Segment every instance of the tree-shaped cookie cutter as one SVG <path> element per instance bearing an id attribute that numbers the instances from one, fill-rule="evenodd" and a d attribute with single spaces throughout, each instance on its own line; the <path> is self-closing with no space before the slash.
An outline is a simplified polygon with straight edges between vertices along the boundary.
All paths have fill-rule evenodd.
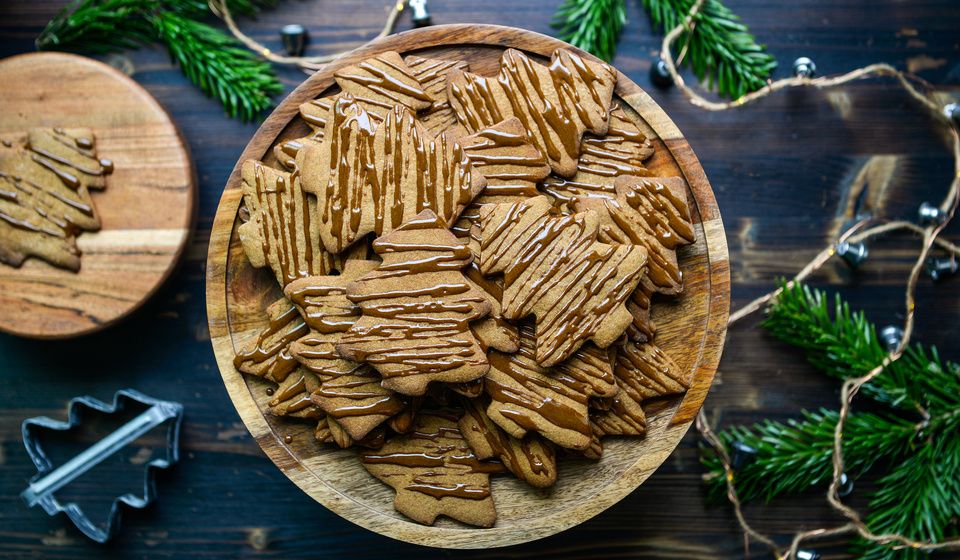
<path id="1" fill-rule="evenodd" d="M 104 543 L 115 535 L 119 527 L 121 512 L 120 503 L 140 510 L 150 504 L 156 497 L 155 470 L 167 468 L 178 461 L 179 454 L 178 443 L 183 406 L 178 403 L 155 399 L 134 390 L 127 389 L 116 392 L 111 405 L 88 396 L 76 397 L 69 402 L 67 422 L 44 417 L 29 418 L 23 421 L 21 428 L 24 445 L 38 471 L 20 496 L 30 508 L 39 504 L 51 516 L 64 511 L 79 530 L 96 542 Z M 125 494 L 113 499 L 105 529 L 91 520 L 76 503 L 61 504 L 55 496 L 56 492 L 101 462 L 141 436 L 167 422 L 166 454 L 145 464 L 143 495 Z M 36 429 L 67 431 L 80 424 L 82 407 L 108 414 L 122 411 L 129 401 L 148 406 L 146 410 L 91 446 L 55 469 L 35 436 Z"/>

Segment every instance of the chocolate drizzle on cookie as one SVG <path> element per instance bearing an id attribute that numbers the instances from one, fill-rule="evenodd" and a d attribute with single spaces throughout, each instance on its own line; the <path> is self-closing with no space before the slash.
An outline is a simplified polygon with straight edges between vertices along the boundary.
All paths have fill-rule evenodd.
<path id="1" fill-rule="evenodd" d="M 105 188 L 105 176 L 114 171 L 111 160 L 97 158 L 91 131 L 83 129 L 42 128 L 30 130 L 25 138 L 17 142 L 4 140 L 0 153 L 0 263 L 18 267 L 31 255 L 62 268 L 78 272 L 80 265 L 80 254 L 75 239 L 82 231 L 98 231 L 101 225 L 89 191 Z"/>

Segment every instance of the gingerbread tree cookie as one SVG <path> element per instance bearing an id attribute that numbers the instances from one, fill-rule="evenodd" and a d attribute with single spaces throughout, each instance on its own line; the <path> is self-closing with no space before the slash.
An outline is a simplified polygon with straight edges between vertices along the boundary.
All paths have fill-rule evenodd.
<path id="1" fill-rule="evenodd" d="M 520 329 L 520 348 L 516 353 L 506 354 L 494 351 L 489 354 L 491 369 L 484 381 L 486 390 L 491 399 L 486 411 L 491 420 L 513 437 L 524 438 L 529 431 L 537 432 L 562 447 L 582 450 L 589 445 L 591 438 L 588 407 L 590 398 L 611 395 L 612 365 L 603 366 L 592 356 L 581 357 L 579 352 L 562 364 L 562 367 L 546 368 L 539 365 L 535 359 L 535 336 L 531 327 L 523 325 Z"/>
<path id="2" fill-rule="evenodd" d="M 280 298 L 266 309 L 269 320 L 269 324 L 247 343 L 235 356 L 234 365 L 239 371 L 267 379 L 276 383 L 282 382 L 299 365 L 289 352 L 289 347 L 292 342 L 308 334 L 309 330 L 295 307 L 285 298 Z"/>
<path id="3" fill-rule="evenodd" d="M 545 156 L 554 172 L 563 177 L 569 177 L 575 174 L 580 153 L 581 136 L 586 132 L 605 135 L 608 125 L 608 115 L 617 73 L 604 63 L 587 60 L 570 51 L 562 49 L 555 50 L 549 66 L 536 63 L 516 49 L 507 49 L 501 57 L 500 72 L 495 79 L 462 72 L 456 73 L 448 82 L 448 97 L 460 123 L 471 132 L 476 132 L 512 117 L 519 119 L 531 140 Z"/>
<path id="4" fill-rule="evenodd" d="M 645 177 L 651 174 L 644 163 L 654 152 L 651 142 L 641 130 L 628 117 L 621 107 L 617 106 L 610 112 L 608 133 L 602 136 L 588 134 L 582 138 L 581 151 L 576 173 L 571 178 L 550 177 L 544 182 L 543 190 L 558 199 L 569 202 L 576 198 L 593 197 L 616 198 L 614 181 L 621 175 Z"/>
<path id="5" fill-rule="evenodd" d="M 429 210 L 425 210 L 407 223 L 375 241 L 372 248 L 384 259 L 378 268 L 348 286 L 347 297 L 360 306 L 363 316 L 345 333 L 336 347 L 342 356 L 355 361 L 368 363 L 382 374 L 384 387 L 409 395 L 423 395 L 430 382 L 440 381 L 454 383 L 471 381 L 484 375 L 489 368 L 486 357 L 470 327 L 470 323 L 487 315 L 492 308 L 488 295 L 466 279 L 461 271 L 473 258 L 469 248 L 450 233 L 442 220 Z"/>
<path id="6" fill-rule="evenodd" d="M 615 373 L 622 390 L 630 394 L 633 399 L 639 402 L 649 399 L 683 393 L 689 388 L 692 381 L 692 371 L 684 371 L 665 353 L 653 343 L 638 343 L 627 341 L 617 347 Z"/>
<path id="7" fill-rule="evenodd" d="M 485 407 L 478 403 L 478 399 L 466 399 L 464 403 L 465 413 L 458 422 L 459 429 L 476 456 L 480 459 L 498 458 L 509 471 L 522 480 L 535 487 L 543 488 L 552 486 L 557 480 L 556 458 L 552 446 L 535 434 L 529 434 L 522 439 L 518 439 L 503 432 L 486 414 Z"/>
<path id="8" fill-rule="evenodd" d="M 682 277 L 677 262 L 675 249 L 695 241 L 695 235 L 685 197 L 685 184 L 682 178 L 642 178 L 623 176 L 616 180 L 616 198 L 583 198 L 574 203 L 575 208 L 582 210 L 595 210 L 601 218 L 600 239 L 609 243 L 641 245 L 647 250 L 649 258 L 647 275 L 643 282 L 648 293 L 676 294 L 682 290 Z"/>
<path id="9" fill-rule="evenodd" d="M 377 262 L 355 259 L 346 259 L 341 275 L 308 277 L 288 284 L 285 293 L 300 310 L 311 332 L 292 344 L 289 352 L 309 370 L 319 376 L 319 383 L 306 397 L 339 423 L 353 440 L 362 440 L 376 427 L 404 408 L 404 403 L 389 390 L 380 386 L 380 375 L 368 366 L 344 358 L 337 353 L 335 344 L 360 316 L 360 308 L 346 298 L 346 286 L 377 267 Z"/>
<path id="10" fill-rule="evenodd" d="M 241 170 L 245 206 L 249 219 L 239 227 L 238 232 L 245 251 L 252 265 L 256 267 L 269 266 L 282 286 L 298 278 L 327 273 L 334 265 L 332 256 L 325 251 L 320 241 L 320 235 L 314 199 L 306 196 L 296 175 L 274 169 L 254 160 L 247 160 Z"/>
<path id="11" fill-rule="evenodd" d="M 51 264 L 74 271 L 80 269 L 80 253 L 76 244 L 76 237 L 81 231 L 97 231 L 101 226 L 89 191 L 104 188 L 106 175 L 112 171 L 112 162 L 96 158 L 91 131 L 86 129 L 43 128 L 30 130 L 25 141 L 4 141 L 0 148 L 0 263 L 18 267 L 30 256 L 35 256 Z"/>
<path id="12" fill-rule="evenodd" d="M 504 273 L 504 289 L 502 302 L 504 317 L 515 320 L 530 315 L 536 315 L 537 332 L 536 359 L 543 366 L 556 365 L 568 357 L 588 339 L 604 349 L 618 339 L 633 319 L 623 304 L 642 278 L 647 252 L 638 245 L 610 245 L 597 242 L 599 216 L 593 212 L 562 216 L 552 215 L 548 197 L 537 197 L 525 202 L 484 206 L 482 216 L 480 269 L 485 274 Z"/>
<path id="13" fill-rule="evenodd" d="M 431 139 L 408 109 L 397 106 L 387 113 L 382 123 L 375 127 L 366 111 L 348 95 L 342 95 L 334 105 L 328 120 L 328 133 L 322 143 L 308 142 L 298 153 L 297 162 L 305 190 L 316 195 L 321 240 L 331 253 L 338 253 L 368 233 L 385 234 L 425 209 L 432 209 L 448 225 L 456 219 L 462 209 L 483 189 L 483 177 L 473 173 L 459 146 L 447 134 Z"/>
<path id="14" fill-rule="evenodd" d="M 469 447 L 458 429 L 456 416 L 443 413 L 421 413 L 417 418 L 415 429 L 408 434 L 395 437 L 378 450 L 361 453 L 361 462 L 370 473 L 396 490 L 395 509 L 419 523 L 432 525 L 438 516 L 443 515 L 474 526 L 491 527 L 497 519 L 490 490 L 489 473 L 502 471 L 500 464 L 482 464 Z"/>

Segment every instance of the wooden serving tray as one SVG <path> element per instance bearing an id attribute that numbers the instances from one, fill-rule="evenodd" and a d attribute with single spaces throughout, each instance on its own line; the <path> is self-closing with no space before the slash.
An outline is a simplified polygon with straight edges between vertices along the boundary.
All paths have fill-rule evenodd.
<path id="1" fill-rule="evenodd" d="M 648 95 L 623 74 L 619 75 L 615 97 L 654 144 L 655 154 L 646 164 L 656 175 L 685 177 L 698 241 L 678 252 L 686 291 L 675 300 L 656 299 L 652 319 L 659 329 L 655 342 L 683 367 L 696 373 L 694 384 L 685 395 L 647 405 L 648 431 L 646 438 L 605 438 L 603 458 L 597 462 L 559 455 L 559 481 L 551 490 L 537 490 L 510 476 L 491 478 L 498 517 L 495 528 L 473 529 L 441 517 L 434 528 L 413 523 L 393 509 L 394 491 L 365 472 L 354 449 L 340 450 L 314 441 L 313 424 L 265 415 L 268 383 L 240 374 L 233 366 L 235 351 L 266 324 L 265 308 L 281 294 L 269 269 L 252 269 L 236 235 L 241 194 L 240 162 L 252 158 L 275 164 L 272 147 L 282 141 L 307 135 L 308 129 L 298 115 L 299 104 L 332 92 L 335 71 L 383 51 L 468 61 L 472 72 L 492 76 L 498 71 L 500 54 L 509 46 L 546 61 L 556 47 L 574 48 L 556 39 L 520 29 L 485 25 L 447 25 L 408 31 L 370 43 L 327 66 L 296 89 L 263 124 L 245 150 L 226 185 L 213 226 L 207 265 L 207 309 L 212 344 L 227 390 L 244 423 L 269 457 L 294 483 L 326 507 L 353 522 L 375 532 L 412 543 L 447 548 L 485 548 L 515 544 L 546 537 L 583 522 L 625 497 L 645 480 L 670 455 L 695 418 L 711 384 L 724 342 L 729 304 L 729 271 L 725 234 L 712 190 L 695 155 L 676 126 Z"/>
<path id="2" fill-rule="evenodd" d="M 186 146 L 167 112 L 145 89 L 121 72 L 96 60 L 65 53 L 31 53 L 0 60 L 0 138 L 24 137 L 31 127 L 92 128 L 98 156 L 114 161 L 114 172 L 106 177 L 106 190 L 93 192 L 92 198 L 102 222 L 100 231 L 83 233 L 76 239 L 82 254 L 79 273 L 58 268 L 32 256 L 17 268 L 0 263 L 0 331 L 33 338 L 66 338 L 101 330 L 138 309 L 171 274 L 187 242 L 195 208 L 195 178 Z"/>

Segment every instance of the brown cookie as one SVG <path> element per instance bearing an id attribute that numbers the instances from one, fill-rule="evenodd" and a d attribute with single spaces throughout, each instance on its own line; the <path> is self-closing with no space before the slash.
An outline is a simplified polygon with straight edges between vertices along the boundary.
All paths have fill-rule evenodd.
<path id="1" fill-rule="evenodd" d="M 336 347 L 342 357 L 369 364 L 383 375 L 383 387 L 408 395 L 423 395 L 431 381 L 462 383 L 482 377 L 489 368 L 486 357 L 470 328 L 470 323 L 487 315 L 492 309 L 490 297 L 464 277 L 462 270 L 473 260 L 470 250 L 447 230 L 443 221 L 430 210 L 425 210 L 412 220 L 375 241 L 372 248 L 384 259 L 378 268 L 348 286 L 347 297 L 360 306 L 363 315 L 342 337 Z"/>
<path id="2" fill-rule="evenodd" d="M 389 111 L 380 125 L 375 127 L 366 111 L 348 95 L 342 95 L 333 106 L 328 121 L 329 133 L 322 143 L 308 142 L 298 151 L 297 162 L 305 190 L 316 195 L 321 238 L 325 247 L 332 253 L 338 253 L 367 234 L 384 235 L 427 208 L 433 210 L 447 226 L 455 221 L 461 210 L 482 190 L 485 183 L 481 175 L 473 173 L 459 146 L 445 134 L 432 139 L 406 108 L 398 106 Z"/>
<path id="3" fill-rule="evenodd" d="M 266 309 L 270 324 L 249 340 L 234 358 L 234 365 L 238 371 L 264 378 L 277 383 L 284 381 L 291 372 L 298 367 L 298 362 L 289 352 L 290 344 L 307 334 L 309 330 L 295 306 L 285 298 L 280 298 Z"/>
<path id="4" fill-rule="evenodd" d="M 640 245 L 646 249 L 649 257 L 647 275 L 643 281 L 646 291 L 650 293 L 676 294 L 682 291 L 682 276 L 677 262 L 675 248 L 694 242 L 695 235 L 686 201 L 686 187 L 682 178 L 641 178 L 624 176 L 616 180 L 616 198 L 586 198 L 577 200 L 573 206 L 579 210 L 594 210 L 601 218 L 600 239 L 608 243 Z"/>
<path id="5" fill-rule="evenodd" d="M 531 327 L 525 324 L 520 329 L 520 349 L 512 355 L 493 351 L 489 353 L 490 371 L 484 379 L 486 392 L 492 399 L 486 411 L 491 420 L 513 437 L 522 438 L 529 432 L 537 432 L 562 447 L 582 449 L 589 445 L 591 437 L 588 410 L 589 398 L 610 393 L 608 380 L 612 377 L 612 371 L 600 373 L 598 380 L 589 380 L 590 374 L 598 371 L 598 365 L 592 357 L 581 358 L 578 351 L 560 367 L 542 368 L 535 359 L 535 336 Z"/>
<path id="6" fill-rule="evenodd" d="M 517 197 L 525 198 L 539 195 L 536 185 L 550 175 L 550 168 L 544 156 L 528 138 L 520 119 L 512 117 L 459 140 L 463 151 L 473 166 L 473 169 L 486 179 L 487 185 L 476 202 L 483 203 L 515 201 Z"/>
<path id="7" fill-rule="evenodd" d="M 647 251 L 636 245 L 611 245 L 597 242 L 599 216 L 594 211 L 565 216 L 551 215 L 551 201 L 546 197 L 535 197 L 522 203 L 487 205 L 481 211 L 481 254 L 479 268 L 486 275 L 504 273 L 503 316 L 514 320 L 530 315 L 536 315 L 537 331 L 536 360 L 543 366 L 556 365 L 568 357 L 587 340 L 592 340 L 601 348 L 607 347 L 620 337 L 633 318 L 623 304 L 643 277 Z"/>
<path id="8" fill-rule="evenodd" d="M 377 262 L 355 259 L 346 259 L 341 275 L 310 277 L 294 281 L 284 291 L 300 310 L 311 332 L 292 344 L 289 352 L 309 370 L 319 375 L 319 384 L 310 391 L 312 402 L 334 419 L 355 440 L 362 440 L 376 427 L 404 408 L 404 403 L 389 390 L 381 387 L 379 374 L 368 366 L 345 359 L 336 352 L 335 344 L 360 316 L 360 308 L 346 298 L 346 286 L 363 275 L 375 269 Z"/>
<path id="9" fill-rule="evenodd" d="M 518 439 L 503 432 L 487 415 L 484 406 L 475 399 L 464 399 L 465 413 L 458 422 L 459 429 L 477 458 L 483 460 L 497 457 L 507 469 L 520 479 L 535 487 L 544 488 L 555 484 L 557 477 L 557 470 L 555 454 L 552 446 L 535 434 L 528 434 L 522 439 Z"/>
<path id="10" fill-rule="evenodd" d="M 50 128 L 30 130 L 25 141 L 5 140 L 0 148 L 0 262 L 19 267 L 27 257 L 36 256 L 56 266 L 75 271 L 80 269 L 80 253 L 76 245 L 76 236 L 82 231 L 95 231 L 101 227 L 89 189 L 104 189 L 106 175 L 112 171 L 112 162 L 96 158 L 91 131 L 87 129 L 70 129 Z"/>
<path id="11" fill-rule="evenodd" d="M 480 527 L 492 527 L 496 520 L 496 512 L 490 490 L 489 473 L 501 471 L 501 465 L 481 463 L 473 453 L 458 429 L 456 416 L 420 413 L 417 417 L 416 427 L 411 433 L 394 437 L 376 451 L 361 453 L 361 462 L 370 473 L 396 490 L 394 505 L 397 511 L 422 524 L 432 525 L 438 516 L 444 515 L 458 521 Z"/>
<path id="12" fill-rule="evenodd" d="M 241 169 L 245 208 L 250 218 L 238 228 L 238 233 L 248 258 L 254 267 L 270 266 L 281 286 L 298 278 L 325 274 L 335 266 L 331 255 L 325 251 L 320 241 L 320 231 L 316 213 L 316 201 L 304 193 L 297 173 L 292 174 L 269 167 L 256 160 L 246 160 Z"/>
<path id="13" fill-rule="evenodd" d="M 411 69 L 396 52 L 391 51 L 378 54 L 359 63 L 339 70 L 335 75 L 335 80 L 342 90 L 364 104 L 389 110 L 398 105 L 409 108 L 415 112 L 430 108 L 435 100 L 425 90 Z"/>
<path id="14" fill-rule="evenodd" d="M 387 113 L 398 105 L 408 108 L 414 113 L 422 110 L 429 114 L 446 107 L 446 71 L 453 68 L 467 67 L 466 63 L 457 63 L 424 59 L 417 57 L 407 57 L 407 61 L 402 61 L 397 52 L 387 52 L 342 70 L 336 74 L 336 80 L 342 89 L 341 93 L 311 100 L 299 106 L 300 116 L 314 131 L 307 139 L 319 141 L 323 139 L 327 121 L 331 108 L 344 93 L 362 106 L 375 126 L 384 120 Z M 451 116 L 446 122 L 453 124 L 456 118 Z M 412 59 L 416 65 L 409 64 Z"/>
<path id="15" fill-rule="evenodd" d="M 605 136 L 585 135 L 582 140 L 576 174 L 569 178 L 551 177 L 544 181 L 543 190 L 559 200 L 570 202 L 576 198 L 592 197 L 615 198 L 616 194 L 614 182 L 621 174 L 642 177 L 651 175 L 644 163 L 654 152 L 651 142 L 629 118 L 621 107 L 616 106 L 610 111 L 608 132 Z"/>
<path id="16" fill-rule="evenodd" d="M 287 416 L 301 418 L 318 418 L 324 415 L 311 400 L 311 393 L 319 388 L 320 380 L 314 373 L 301 366 L 297 368 L 292 372 L 280 383 L 268 405 L 270 413 L 276 416 Z"/>
<path id="17" fill-rule="evenodd" d="M 420 114 L 418 118 L 428 132 L 434 136 L 457 125 L 456 117 L 450 106 L 447 94 L 447 84 L 448 76 L 455 70 L 465 71 L 469 69 L 469 64 L 463 61 L 458 61 L 424 58 L 410 54 L 404 60 L 427 94 L 434 100 L 431 106 Z"/>
<path id="18" fill-rule="evenodd" d="M 629 393 L 634 400 L 641 402 L 647 399 L 682 393 L 687 390 L 692 382 L 693 372 L 682 370 L 662 349 L 651 343 L 638 343 L 627 340 L 617 345 L 616 354 L 615 373 L 623 390 Z"/>
<path id="19" fill-rule="evenodd" d="M 607 131 L 607 119 L 617 75 L 609 65 L 584 59 L 570 51 L 559 49 L 554 53 L 549 67 L 532 61 L 520 51 L 508 49 L 502 54 L 498 78 L 487 78 L 463 72 L 453 74 L 448 85 L 448 97 L 460 123 L 471 132 L 476 132 L 514 116 L 519 119 L 529 138 L 546 158 L 554 172 L 564 178 L 575 174 L 580 153 L 581 136 L 588 131 L 603 134 Z"/>
<path id="20" fill-rule="evenodd" d="M 328 416 L 323 416 L 318 422 L 315 432 L 315 438 L 321 442 L 334 444 L 341 448 L 349 448 L 355 445 L 371 449 L 378 449 L 383 445 L 386 439 L 386 431 L 382 426 L 376 428 L 362 440 L 354 440 L 338 421 Z"/>

